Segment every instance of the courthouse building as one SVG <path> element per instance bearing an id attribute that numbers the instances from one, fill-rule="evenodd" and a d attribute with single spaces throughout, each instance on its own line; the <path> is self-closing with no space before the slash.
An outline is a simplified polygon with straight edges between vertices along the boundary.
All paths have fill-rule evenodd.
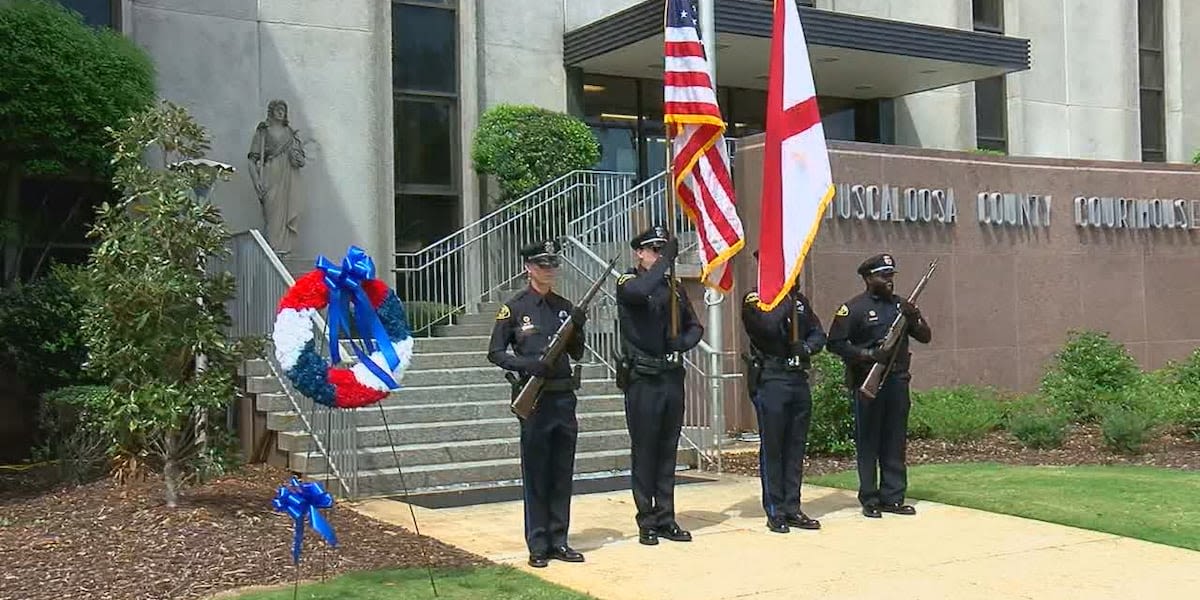
<path id="1" fill-rule="evenodd" d="M 826 315 L 859 286 L 852 266 L 871 252 L 890 249 L 902 263 L 901 291 L 906 291 L 931 257 L 943 258 L 924 305 L 935 328 L 935 342 L 917 363 L 936 382 L 987 381 L 1028 388 L 1042 362 L 1072 326 L 1111 329 L 1144 363 L 1157 365 L 1200 344 L 1200 322 L 1185 309 L 1199 291 L 1200 176 L 1188 164 L 1200 145 L 1200 62 L 1200 35 L 1200 3 L 1179 0 L 800 0 L 800 7 L 839 191 L 808 271 L 817 307 Z M 663 170 L 662 86 L 663 0 L 62 0 L 98 23 L 116 27 L 149 51 L 157 65 L 160 95 L 187 106 L 215 137 L 210 157 L 239 166 L 237 178 L 216 193 L 234 230 L 263 226 L 246 167 L 250 139 L 270 100 L 284 100 L 309 154 L 301 176 L 306 197 L 295 261 L 306 263 L 318 254 L 340 256 L 350 242 L 365 246 L 386 266 L 395 251 L 414 251 L 478 218 L 488 189 L 469 164 L 472 135 L 483 110 L 500 103 L 528 103 L 577 115 L 591 125 L 603 148 L 598 170 L 624 171 L 643 181 Z M 768 0 L 714 0 L 718 96 L 736 153 L 734 174 L 746 228 L 754 238 L 758 184 L 772 3 Z M 752 263 L 742 259 L 742 286 L 752 281 Z"/>

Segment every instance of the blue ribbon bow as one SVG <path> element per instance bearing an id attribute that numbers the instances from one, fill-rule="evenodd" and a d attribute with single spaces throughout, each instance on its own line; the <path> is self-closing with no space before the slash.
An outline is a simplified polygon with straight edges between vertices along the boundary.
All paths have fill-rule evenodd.
<path id="1" fill-rule="evenodd" d="M 275 497 L 271 502 L 275 511 L 289 513 L 295 524 L 295 530 L 292 549 L 293 562 L 299 564 L 306 520 L 310 521 L 313 529 L 332 546 L 336 547 L 337 541 L 332 527 L 317 510 L 333 507 L 334 498 L 317 482 L 300 482 L 293 476 L 288 485 L 280 486 Z"/>
<path id="2" fill-rule="evenodd" d="M 350 318 L 349 304 L 353 304 L 354 326 L 367 348 L 367 352 L 372 352 L 377 345 L 389 367 L 386 372 L 363 352 L 354 342 L 352 336 L 347 335 L 352 349 L 362 363 L 392 390 L 400 388 L 390 374 L 399 366 L 400 360 L 388 335 L 374 308 L 362 287 L 363 282 L 375 278 L 375 264 L 362 248 L 351 245 L 339 266 L 323 256 L 318 256 L 315 267 L 324 273 L 324 280 L 329 292 L 328 312 L 329 318 L 329 346 L 333 364 L 340 363 L 339 334 L 344 327 L 349 335 Z"/>

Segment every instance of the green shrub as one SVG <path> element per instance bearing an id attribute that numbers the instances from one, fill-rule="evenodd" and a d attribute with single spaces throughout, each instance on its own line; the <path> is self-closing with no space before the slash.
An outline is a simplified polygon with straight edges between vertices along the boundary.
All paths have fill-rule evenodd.
<path id="1" fill-rule="evenodd" d="M 1029 396 L 1009 403 L 1005 407 L 1005 427 L 1026 447 L 1037 449 L 1056 448 L 1061 446 L 1067 434 L 1070 419 L 1061 412 L 1048 405 L 1043 399 L 1037 396 Z"/>
<path id="2" fill-rule="evenodd" d="M 1055 355 L 1055 361 L 1042 378 L 1040 390 L 1050 403 L 1078 421 L 1096 421 L 1106 407 L 1119 402 L 1128 388 L 1139 383 L 1141 372 L 1136 362 L 1121 344 L 1111 339 L 1107 333 L 1091 331 L 1071 331 L 1065 346 Z"/>
<path id="3" fill-rule="evenodd" d="M 1173 395 L 1164 415 L 1166 422 L 1180 427 L 1200 441 L 1200 349 L 1194 351 L 1183 361 L 1171 363 L 1161 371 L 1162 377 L 1174 385 Z"/>
<path id="4" fill-rule="evenodd" d="M 994 391 L 967 386 L 955 388 L 912 392 L 913 402 L 909 418 L 909 436 L 916 438 L 929 438 L 957 442 L 978 439 L 999 426 L 1003 415 L 1003 409 Z"/>
<path id="5" fill-rule="evenodd" d="M 0 291 L 0 368 L 7 372 L 15 373 L 30 390 L 38 394 L 57 387 L 83 381 L 82 366 L 87 352 L 80 331 L 82 300 L 70 287 L 75 268 L 55 267 L 49 276 L 27 283 L 19 283 Z"/>
<path id="6" fill-rule="evenodd" d="M 851 400 L 844 381 L 844 367 L 840 359 L 828 351 L 824 351 L 813 357 L 811 373 L 812 417 L 807 443 L 808 452 L 812 454 L 826 454 L 839 455 L 852 454 L 854 450 L 854 419 Z"/>
<path id="7" fill-rule="evenodd" d="M 110 390 L 107 386 L 87 385 L 60 387 L 43 393 L 38 421 L 43 442 L 35 451 L 35 460 L 55 461 L 59 481 L 76 484 L 82 483 L 104 473 L 107 462 L 107 456 L 113 445 L 112 437 L 105 432 L 99 415 L 109 403 Z"/>
<path id="8" fill-rule="evenodd" d="M 1141 452 L 1143 446 L 1153 434 L 1155 426 L 1155 421 L 1153 417 L 1140 410 L 1123 406 L 1118 405 L 1105 408 L 1101 415 L 1101 429 L 1104 441 L 1107 447 L 1117 452 L 1128 454 L 1136 454 Z"/>
<path id="9" fill-rule="evenodd" d="M 475 169 L 479 174 L 494 175 L 499 182 L 501 193 L 495 200 L 497 204 L 517 199 L 538 187 L 572 171 L 589 168 L 600 159 L 600 146 L 589 127 L 582 121 L 568 114 L 529 105 L 500 104 L 486 111 L 481 117 L 475 136 L 472 157 Z"/>

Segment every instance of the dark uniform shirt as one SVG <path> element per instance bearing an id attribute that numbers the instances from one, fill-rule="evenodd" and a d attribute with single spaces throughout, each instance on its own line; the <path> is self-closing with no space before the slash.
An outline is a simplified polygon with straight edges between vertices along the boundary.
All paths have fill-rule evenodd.
<path id="1" fill-rule="evenodd" d="M 661 261 L 649 270 L 631 268 L 618 278 L 616 294 L 621 333 L 624 339 L 637 350 L 654 357 L 661 357 L 673 351 L 686 351 L 698 344 L 704 331 L 693 312 L 685 290 L 681 284 L 676 286 L 676 300 L 679 305 L 679 334 L 674 344 L 667 344 L 670 333 L 670 286 L 665 274 L 665 262 Z"/>
<path id="2" fill-rule="evenodd" d="M 790 294 L 782 300 L 770 312 L 765 312 L 757 305 L 760 299 L 756 289 L 744 295 L 742 307 L 742 318 L 744 327 L 754 348 L 768 356 L 784 359 L 791 357 L 794 353 L 791 347 L 791 328 L 794 314 L 796 321 L 798 340 L 807 345 L 810 355 L 818 352 L 825 346 L 827 339 L 818 315 L 813 311 L 807 298 L 802 294 L 797 294 L 798 298 Z"/>
<path id="3" fill-rule="evenodd" d="M 550 340 L 564 322 L 570 318 L 573 307 L 571 302 L 551 291 L 544 296 L 529 287 L 516 295 L 503 305 L 498 313 L 489 344 L 488 360 L 506 370 L 521 372 L 526 372 L 533 361 L 537 361 L 549 345 Z M 579 328 L 571 337 L 565 352 L 555 362 L 547 379 L 562 379 L 571 377 L 572 373 L 568 356 L 577 360 L 582 359 L 584 348 L 584 332 Z M 515 352 L 515 356 L 506 352 L 510 344 Z"/>
<path id="4" fill-rule="evenodd" d="M 894 294 L 887 298 L 865 292 L 853 298 L 839 308 L 831 324 L 828 339 L 828 347 L 830 351 L 842 357 L 847 366 L 846 373 L 847 385 L 853 388 L 859 386 L 866 376 L 874 362 L 863 353 L 878 346 L 886 335 L 889 327 L 899 313 L 903 298 Z M 927 323 L 922 318 L 916 323 L 910 323 L 908 334 L 899 338 L 895 352 L 896 357 L 891 370 L 891 374 L 907 374 L 910 364 L 909 335 L 923 343 L 928 343 L 931 338 L 931 331 Z"/>

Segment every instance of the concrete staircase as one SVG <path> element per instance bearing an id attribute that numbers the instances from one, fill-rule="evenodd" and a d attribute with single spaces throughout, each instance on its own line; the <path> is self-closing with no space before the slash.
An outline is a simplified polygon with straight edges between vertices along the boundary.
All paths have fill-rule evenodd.
<path id="1" fill-rule="evenodd" d="M 398 455 L 409 492 L 425 492 L 520 484 L 519 423 L 509 410 L 510 387 L 503 377 L 503 371 L 486 360 L 486 348 L 499 302 L 481 303 L 477 314 L 460 316 L 454 324 L 437 328 L 436 337 L 416 339 L 414 361 L 402 382 L 403 387 L 381 403 L 383 411 L 374 406 L 356 411 L 358 446 L 358 496 L 400 495 L 402 487 L 395 460 Z M 580 429 L 575 460 L 576 479 L 628 475 L 629 451 L 622 396 L 601 364 L 584 365 L 577 409 Z M 261 417 L 265 415 L 266 428 L 277 433 L 275 460 L 288 468 L 318 480 L 328 470 L 325 458 L 310 450 L 310 438 L 264 360 L 244 364 L 245 387 Z M 694 452 L 681 450 L 678 461 L 682 469 L 695 464 Z"/>

